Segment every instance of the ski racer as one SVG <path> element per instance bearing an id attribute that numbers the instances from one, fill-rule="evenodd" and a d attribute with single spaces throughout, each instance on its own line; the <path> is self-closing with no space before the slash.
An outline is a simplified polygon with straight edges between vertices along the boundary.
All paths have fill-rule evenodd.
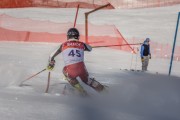
<path id="1" fill-rule="evenodd" d="M 54 68 L 55 64 L 55 57 L 59 54 L 61 53 L 62 54 L 65 65 L 65 66 L 63 69 L 63 73 L 67 81 L 82 94 L 87 95 L 87 93 L 80 84 L 76 77 L 78 77 L 86 84 L 91 87 L 98 92 L 104 91 L 103 90 L 104 88 L 105 87 L 93 78 L 90 78 L 88 72 L 84 63 L 84 51 L 91 51 L 92 49 L 93 48 L 89 45 L 85 43 L 79 41 L 79 37 L 80 37 L 79 31 L 75 28 L 70 28 L 67 33 L 67 41 L 61 44 L 59 48 L 54 52 L 50 55 L 49 59 L 49 63 L 47 67 L 48 70 L 52 70 Z"/>

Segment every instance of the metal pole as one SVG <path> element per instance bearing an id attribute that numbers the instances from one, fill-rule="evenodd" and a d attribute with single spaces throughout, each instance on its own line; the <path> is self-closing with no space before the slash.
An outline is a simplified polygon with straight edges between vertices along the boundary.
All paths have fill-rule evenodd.
<path id="1" fill-rule="evenodd" d="M 111 45 L 99 46 L 94 46 L 91 48 L 95 48 L 106 47 L 113 47 L 120 46 L 124 46 L 129 45 L 127 46 L 134 45 L 141 45 L 143 43 L 135 43 L 133 44 L 125 44 L 115 45 Z"/>
<path id="2" fill-rule="evenodd" d="M 89 44 L 88 43 L 88 13 L 85 13 L 85 43 Z"/>
<path id="3" fill-rule="evenodd" d="M 96 11 L 109 6 L 110 4 L 109 2 L 108 4 L 101 6 L 95 9 L 85 13 L 85 43 L 86 43 L 90 42 L 88 40 L 88 15 Z"/>
<path id="4" fill-rule="evenodd" d="M 22 86 L 23 83 L 28 80 L 36 76 L 46 70 L 46 68 L 41 71 L 29 77 L 21 82 L 19 86 Z"/>
<path id="5" fill-rule="evenodd" d="M 74 27 L 75 29 L 77 18 L 79 10 L 79 5 L 78 3 L 76 14 L 74 22 Z"/>
<path id="6" fill-rule="evenodd" d="M 125 39 L 117 28 L 116 29 L 117 31 L 126 43 L 128 44 L 128 43 Z M 129 45 L 130 49 L 134 52 L 132 53 L 136 53 L 133 48 Z"/>
<path id="7" fill-rule="evenodd" d="M 175 34 L 174 39 L 173 47 L 172 51 L 170 64 L 169 71 L 169 77 L 171 74 L 172 64 L 174 56 L 174 52 L 175 48 L 177 35 L 179 23 L 180 16 L 180 12 L 179 11 L 177 22 Z"/>
<path id="8" fill-rule="evenodd" d="M 50 76 L 51 72 L 48 73 L 48 78 L 47 87 L 45 93 L 48 93 L 50 82 Z"/>

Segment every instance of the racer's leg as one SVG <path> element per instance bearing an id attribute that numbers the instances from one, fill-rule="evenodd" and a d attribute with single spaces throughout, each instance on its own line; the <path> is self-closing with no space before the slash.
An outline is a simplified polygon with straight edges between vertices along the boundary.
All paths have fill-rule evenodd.
<path id="1" fill-rule="evenodd" d="M 76 78 L 76 76 L 70 76 L 72 75 L 68 73 L 68 70 L 67 72 L 65 67 L 63 70 L 63 74 L 64 74 L 66 80 L 76 89 L 81 93 L 84 95 L 87 95 L 87 93 L 80 84 Z"/>

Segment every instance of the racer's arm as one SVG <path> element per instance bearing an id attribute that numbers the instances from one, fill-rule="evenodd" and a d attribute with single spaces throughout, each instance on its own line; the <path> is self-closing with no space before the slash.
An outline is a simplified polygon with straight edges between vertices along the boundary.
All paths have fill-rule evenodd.
<path id="1" fill-rule="evenodd" d="M 142 44 L 141 49 L 141 53 L 140 51 L 141 57 L 142 59 L 144 55 L 143 54 L 144 50 L 144 46 Z"/>
<path id="2" fill-rule="evenodd" d="M 84 42 L 85 50 L 86 51 L 92 51 L 92 47 L 89 45 L 85 43 Z"/>
<path id="3" fill-rule="evenodd" d="M 49 63 L 47 67 L 47 70 L 51 71 L 51 69 L 52 71 L 55 65 L 55 61 L 54 59 L 60 52 L 61 54 L 61 47 L 62 45 L 52 53 L 51 54 L 49 57 Z"/>
<path id="4" fill-rule="evenodd" d="M 62 44 L 60 47 L 53 52 L 51 54 L 49 57 L 49 61 L 54 61 L 54 59 L 57 55 L 61 53 Z"/>

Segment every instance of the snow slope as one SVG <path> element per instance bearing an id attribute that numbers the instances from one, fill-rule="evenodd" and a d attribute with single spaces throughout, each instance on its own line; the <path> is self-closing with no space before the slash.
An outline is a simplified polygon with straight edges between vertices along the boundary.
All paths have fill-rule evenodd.
<path id="1" fill-rule="evenodd" d="M 97 80 L 110 86 L 108 95 L 101 95 L 90 98 L 80 98 L 73 96 L 62 95 L 65 81 L 63 80 L 63 76 L 61 72 L 63 65 L 61 56 L 56 57 L 56 67 L 51 76 L 51 82 L 48 95 L 44 93 L 46 88 L 48 72 L 44 72 L 28 81 L 24 83 L 27 86 L 20 87 L 18 86 L 20 82 L 35 73 L 41 70 L 46 66 L 49 54 L 58 44 L 38 43 L 14 43 L 2 42 L 0 45 L 1 62 L 1 67 L 0 71 L 1 75 L 0 108 L 0 115 L 2 120 L 15 120 L 19 119 L 36 120 L 73 120 L 71 119 L 79 120 L 102 119 L 107 120 L 111 119 L 116 120 L 164 120 L 176 120 L 180 119 L 179 115 L 180 105 L 180 100 L 179 87 L 180 81 L 179 77 L 170 77 L 166 75 L 156 74 L 153 72 L 135 72 L 123 70 L 120 70 L 119 60 L 126 54 L 117 50 L 109 52 L 112 49 L 106 48 L 96 49 L 91 53 L 86 53 L 86 64 L 91 76 L 95 76 Z M 111 58 L 117 58 L 119 55 L 119 59 L 111 59 L 107 59 L 107 54 Z M 106 55 L 101 53 L 107 53 Z M 93 93 L 95 92 L 91 91 L 89 92 Z"/>
<path id="2" fill-rule="evenodd" d="M 153 59 L 150 61 L 149 72 L 137 72 L 126 70 L 124 69 L 140 69 L 141 66 L 139 57 L 126 52 L 108 48 L 101 48 L 95 49 L 95 47 L 91 53 L 87 52 L 85 56 L 85 60 L 90 76 L 94 76 L 99 81 L 105 84 L 109 85 L 109 92 L 101 95 L 96 94 L 94 91 L 88 88 L 90 93 L 94 94 L 94 97 L 88 98 L 83 98 L 71 95 L 62 95 L 66 83 L 63 79 L 62 71 L 63 65 L 61 54 L 56 59 L 56 67 L 51 73 L 51 81 L 49 91 L 49 93 L 44 93 L 46 88 L 48 71 L 46 71 L 26 82 L 24 87 L 20 87 L 18 86 L 20 82 L 35 73 L 40 71 L 46 67 L 49 55 L 59 44 L 45 43 L 32 43 L 0 42 L 0 90 L 0 120 L 79 120 L 156 120 L 180 120 L 179 110 L 180 112 L 180 80 L 179 76 L 180 70 L 180 66 L 177 62 L 173 67 L 173 76 L 167 76 L 169 60 Z M 143 15 L 141 18 L 144 22 L 151 19 L 145 15 L 146 12 L 150 12 L 153 17 L 155 15 L 162 19 L 162 16 L 158 15 L 157 11 L 162 12 L 167 15 L 168 14 L 174 16 L 174 18 L 180 6 L 173 6 L 175 7 L 163 8 L 146 9 L 115 11 L 109 15 L 115 16 L 115 21 L 119 21 L 116 14 L 126 14 L 120 19 L 128 20 L 126 24 L 114 22 L 121 27 L 123 33 L 130 36 L 134 36 L 132 31 L 134 27 L 128 32 L 127 26 L 129 22 L 129 16 Z M 32 9 L 27 9 L 1 10 L 1 13 L 13 14 L 19 17 L 23 17 L 27 16 L 36 19 L 50 19 L 56 21 L 58 18 L 53 17 L 53 13 L 57 14 L 55 9 L 43 11 L 43 9 Z M 168 34 L 164 34 L 161 30 L 154 35 L 153 29 L 159 29 L 159 26 L 152 26 L 152 24 L 145 24 L 150 28 L 147 35 L 152 35 L 156 40 L 156 37 L 161 38 L 159 35 L 163 34 L 165 39 L 167 37 L 173 37 Z M 138 28 L 136 33 L 138 37 L 142 35 L 146 36 L 146 33 L 142 33 L 144 28 Z M 172 25 L 176 21 L 169 16 L 167 17 Z M 136 19 L 131 19 L 130 22 L 135 24 Z M 68 15 L 71 19 L 71 8 Z M 58 15 L 61 10 L 57 9 Z M 41 15 L 36 11 L 41 11 Z M 156 20 L 159 24 L 159 19 Z M 63 20 L 65 18 L 61 16 Z M 61 13 L 65 15 L 64 12 Z"/>

